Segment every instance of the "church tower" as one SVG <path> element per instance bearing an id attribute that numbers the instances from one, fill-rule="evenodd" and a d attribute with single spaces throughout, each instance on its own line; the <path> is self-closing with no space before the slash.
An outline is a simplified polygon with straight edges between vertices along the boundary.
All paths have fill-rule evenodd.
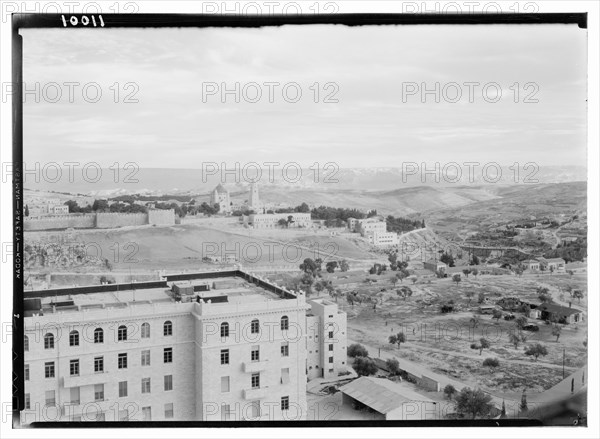
<path id="1" fill-rule="evenodd" d="M 249 204 L 250 208 L 258 212 L 258 209 L 261 207 L 259 197 L 258 183 L 251 183 L 250 189 L 250 193 Z"/>

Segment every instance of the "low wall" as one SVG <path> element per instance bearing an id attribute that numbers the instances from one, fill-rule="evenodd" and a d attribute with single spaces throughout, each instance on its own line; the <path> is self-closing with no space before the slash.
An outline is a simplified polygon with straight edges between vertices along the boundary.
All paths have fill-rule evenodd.
<path id="1" fill-rule="evenodd" d="M 74 228 L 94 228 L 96 223 L 96 214 L 84 214 L 80 215 L 76 214 L 70 214 L 66 215 L 61 215 L 36 218 L 24 218 L 24 231 L 35 231 Z"/>
<path id="2" fill-rule="evenodd" d="M 113 228 L 127 226 L 139 226 L 148 224 L 148 214 L 144 213 L 96 213 L 96 228 Z"/>

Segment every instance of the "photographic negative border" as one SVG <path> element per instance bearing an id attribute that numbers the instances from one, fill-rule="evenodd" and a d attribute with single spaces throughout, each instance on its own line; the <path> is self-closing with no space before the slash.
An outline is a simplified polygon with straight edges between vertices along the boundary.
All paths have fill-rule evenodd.
<path id="1" fill-rule="evenodd" d="M 262 27 L 321 24 L 352 26 L 387 25 L 482 25 L 505 24 L 511 25 L 528 24 L 576 24 L 579 28 L 587 29 L 587 13 L 578 13 L 430 14 L 395 14 L 390 13 L 291 15 L 253 16 L 241 16 L 190 14 L 170 14 L 91 14 L 102 17 L 102 27 L 109 28 L 246 27 Z M 23 209 L 23 40 L 18 30 L 28 28 L 54 28 L 67 30 L 71 27 L 67 18 L 75 17 L 80 24 L 83 17 L 90 14 L 20 14 L 12 14 L 12 80 L 15 92 L 12 97 L 13 123 L 13 178 L 12 182 L 13 246 L 13 274 L 12 353 L 12 391 L 13 425 L 17 425 L 20 414 L 24 407 L 24 359 L 23 348 L 24 326 L 23 304 L 24 294 L 23 252 L 24 234 Z M 452 426 L 461 427 L 506 426 L 542 426 L 541 421 L 524 419 L 494 419 L 489 420 L 427 421 L 167 421 L 133 422 L 46 422 L 32 423 L 31 428 L 109 428 L 220 427 L 224 428 L 239 427 L 430 427 Z M 102 32 L 99 26 L 97 31 Z"/>

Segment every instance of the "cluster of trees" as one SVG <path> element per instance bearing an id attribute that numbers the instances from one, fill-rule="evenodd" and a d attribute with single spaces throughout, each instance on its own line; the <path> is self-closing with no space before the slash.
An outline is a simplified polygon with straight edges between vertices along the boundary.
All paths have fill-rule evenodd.
<path id="1" fill-rule="evenodd" d="M 80 207 L 76 201 L 72 200 L 68 200 L 63 204 L 68 206 L 69 210 L 69 213 L 81 213 L 104 212 L 133 213 L 146 213 L 147 209 L 145 206 L 137 204 L 129 204 L 118 201 L 111 203 L 107 200 L 94 200 L 94 204 Z"/>
<path id="2" fill-rule="evenodd" d="M 583 261 L 583 259 L 587 257 L 587 239 L 585 236 L 574 241 L 560 244 L 554 249 L 544 253 L 544 258 L 563 258 L 567 263 L 575 261 Z"/>
<path id="3" fill-rule="evenodd" d="M 296 289 L 301 289 L 305 291 L 307 295 L 312 294 L 313 290 L 319 292 L 326 290 L 332 298 L 336 300 L 343 295 L 341 290 L 335 289 L 331 280 L 322 279 L 323 260 L 319 258 L 314 260 L 311 258 L 307 258 L 298 266 L 302 272 L 301 275 L 294 280 L 292 287 Z M 349 263 L 345 260 L 339 261 L 330 261 L 325 264 L 325 268 L 328 273 L 333 273 L 338 268 L 344 272 L 349 270 Z"/>
<path id="4" fill-rule="evenodd" d="M 445 252 L 441 255 L 440 260 L 440 261 L 446 264 L 450 267 L 454 267 L 455 266 L 455 262 L 454 258 L 450 253 L 446 252 Z"/>
<path id="5" fill-rule="evenodd" d="M 363 346 L 359 344 L 353 344 L 348 347 L 347 352 L 348 356 L 354 359 L 352 366 L 356 372 L 358 376 L 367 376 L 372 375 L 376 373 L 378 369 L 373 360 L 368 357 L 368 353 L 367 349 Z"/>
<path id="6" fill-rule="evenodd" d="M 391 232 L 401 233 L 410 231 L 421 228 L 425 228 L 425 224 L 424 220 L 419 221 L 417 220 L 413 220 L 401 217 L 395 217 L 391 215 L 386 216 L 387 230 Z"/>

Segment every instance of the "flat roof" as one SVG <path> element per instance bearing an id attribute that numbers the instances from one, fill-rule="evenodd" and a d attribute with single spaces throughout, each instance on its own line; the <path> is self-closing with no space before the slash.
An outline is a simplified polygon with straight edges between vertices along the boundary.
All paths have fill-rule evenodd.
<path id="1" fill-rule="evenodd" d="M 69 303 L 65 306 L 58 306 L 56 311 L 77 311 L 79 306 L 83 309 L 106 308 L 119 308 L 129 305 L 166 302 L 173 302 L 171 284 L 203 285 L 208 283 L 211 287 L 210 291 L 195 292 L 191 295 L 185 296 L 194 298 L 197 294 L 202 298 L 208 298 L 218 296 L 228 296 L 228 303 L 248 303 L 272 300 L 282 300 L 280 296 L 273 292 L 239 278 L 225 276 L 211 279 L 194 279 L 190 281 L 182 281 L 168 282 L 168 288 L 163 287 L 126 290 L 80 294 L 64 294 L 41 298 L 41 306 L 47 310 L 54 303 Z M 224 287 L 219 288 L 219 281 L 226 281 Z M 218 284 L 216 289 L 211 289 L 214 281 Z"/>

